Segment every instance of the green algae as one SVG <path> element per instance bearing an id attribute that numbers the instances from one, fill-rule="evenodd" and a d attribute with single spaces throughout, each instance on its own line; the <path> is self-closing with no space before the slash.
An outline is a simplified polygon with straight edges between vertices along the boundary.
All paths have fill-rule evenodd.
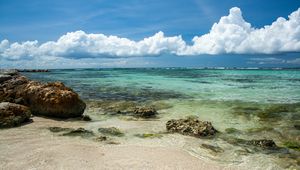
<path id="1" fill-rule="evenodd" d="M 98 131 L 103 134 L 113 136 L 121 137 L 125 135 L 122 131 L 115 127 L 109 127 L 107 128 L 98 128 Z"/>
<path id="2" fill-rule="evenodd" d="M 68 132 L 61 134 L 64 136 L 79 136 L 84 138 L 88 138 L 94 136 L 94 133 L 92 131 L 84 129 L 85 128 L 77 128 L 79 129 L 74 129 Z"/>
<path id="3" fill-rule="evenodd" d="M 240 130 L 239 130 L 235 128 L 229 128 L 225 129 L 225 131 L 227 134 L 240 133 Z"/>
<path id="4" fill-rule="evenodd" d="M 271 127 L 261 127 L 259 128 L 251 128 L 246 130 L 247 133 L 257 133 L 267 131 L 272 131 L 275 129 Z"/>
<path id="5" fill-rule="evenodd" d="M 50 127 L 48 128 L 51 132 L 56 133 L 66 131 L 71 131 L 75 129 L 70 128 L 55 127 Z"/>
<path id="6" fill-rule="evenodd" d="M 164 136 L 162 134 L 154 133 L 144 133 L 142 134 L 135 134 L 134 136 L 141 138 L 160 138 Z"/>
<path id="7" fill-rule="evenodd" d="M 225 151 L 220 147 L 218 146 L 215 146 L 207 144 L 203 144 L 200 146 L 211 151 L 215 153 L 221 153 Z"/>
<path id="8" fill-rule="evenodd" d="M 293 141 L 287 141 L 283 143 L 284 146 L 290 149 L 292 149 L 300 152 L 300 143 Z"/>

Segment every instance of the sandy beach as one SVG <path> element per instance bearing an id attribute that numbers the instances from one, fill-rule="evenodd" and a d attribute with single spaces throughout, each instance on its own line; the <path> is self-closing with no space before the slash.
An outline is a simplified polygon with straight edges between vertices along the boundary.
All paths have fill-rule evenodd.
<path id="1" fill-rule="evenodd" d="M 23 169 L 104 169 L 204 169 L 239 169 L 236 167 L 226 167 L 218 163 L 208 160 L 197 158 L 182 150 L 170 147 L 156 147 L 140 146 L 117 144 L 104 144 L 100 142 L 79 138 L 81 137 L 67 137 L 54 135 L 47 128 L 51 126 L 71 127 L 73 128 L 85 126 L 86 122 L 78 121 L 58 121 L 50 119 L 38 117 L 33 118 L 34 123 L 30 123 L 20 127 L 9 129 L 0 130 L 0 165 L 1 169 L 8 169 L 12 170 Z"/>

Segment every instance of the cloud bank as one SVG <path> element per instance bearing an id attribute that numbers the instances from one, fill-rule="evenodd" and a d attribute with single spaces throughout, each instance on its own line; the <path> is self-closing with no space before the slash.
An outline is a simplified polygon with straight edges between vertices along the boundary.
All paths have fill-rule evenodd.
<path id="1" fill-rule="evenodd" d="M 229 15 L 221 17 L 218 23 L 213 24 L 210 32 L 201 36 L 195 36 L 192 41 L 192 45 L 187 45 L 180 35 L 176 36 L 166 37 L 163 32 L 159 32 L 152 36 L 139 41 L 134 41 L 127 38 L 122 38 L 115 36 L 109 36 L 102 34 L 88 34 L 83 31 L 70 32 L 62 36 L 56 41 L 50 41 L 43 43 L 36 41 L 17 42 L 11 43 L 7 40 L 0 41 L 0 59 L 12 60 L 31 59 L 41 57 L 55 58 L 58 57 L 74 59 L 83 58 L 116 58 L 129 57 L 152 56 L 157 56 L 163 54 L 169 54 L 181 56 L 188 56 L 206 54 L 273 54 L 289 52 L 300 52 L 300 8 L 296 11 L 290 14 L 287 19 L 280 17 L 270 25 L 267 25 L 262 28 L 253 28 L 250 23 L 245 21 L 239 8 L 234 7 L 229 10 Z"/>

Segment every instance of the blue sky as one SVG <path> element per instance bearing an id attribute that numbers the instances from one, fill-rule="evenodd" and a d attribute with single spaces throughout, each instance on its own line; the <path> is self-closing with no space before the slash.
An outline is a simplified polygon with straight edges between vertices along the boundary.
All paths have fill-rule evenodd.
<path id="1" fill-rule="evenodd" d="M 277 67 L 281 66 L 290 67 L 300 66 L 300 58 L 298 46 L 292 44 L 277 51 L 275 47 L 281 48 L 280 44 L 266 51 L 247 46 L 232 50 L 224 49 L 215 49 L 211 52 L 198 46 L 180 51 L 173 49 L 183 47 L 182 42 L 187 44 L 183 46 L 193 46 L 192 38 L 209 33 L 214 23 L 220 23 L 220 29 L 224 28 L 219 19 L 224 16 L 229 16 L 229 10 L 233 7 L 238 7 L 242 13 L 242 17 L 247 23 L 251 23 L 251 28 L 256 29 L 272 24 L 279 16 L 287 19 L 290 14 L 298 10 L 300 4 L 300 0 L 263 0 L 175 0 L 102 0 L 74 0 L 70 1 L 52 0 L 0 0 L 0 41 L 8 39 L 9 45 L 3 45 L 2 53 L 0 47 L 0 67 L 34 67 L 38 68 L 81 67 L 124 67 L 179 66 L 187 67 L 224 66 L 246 67 L 267 66 Z M 85 36 L 91 34 L 102 34 L 106 36 L 113 35 L 137 42 L 154 35 L 160 31 L 163 32 L 163 40 L 167 37 L 176 37 L 176 45 L 172 46 L 173 40 L 166 40 L 167 48 L 164 44 L 155 45 L 162 49 L 157 52 L 149 51 L 150 47 L 146 47 L 146 52 L 136 52 L 128 53 L 124 52 L 116 53 L 109 51 L 95 51 L 95 47 L 88 47 L 76 46 L 68 49 L 62 53 L 60 51 L 54 54 L 47 52 L 34 53 L 26 49 L 34 50 L 42 44 L 51 41 L 56 42 L 62 36 L 72 31 L 75 36 Z M 34 41 L 38 40 L 37 44 L 11 48 L 11 45 L 16 42 Z M 293 39 L 296 43 L 300 41 L 300 31 L 295 31 Z M 238 17 L 238 11 L 234 10 L 231 14 Z M 199 39 L 199 46 L 207 41 Z M 4 50 L 18 51 L 18 53 L 4 52 Z M 59 46 L 54 48 L 64 48 L 65 43 Z M 82 30 L 84 35 L 75 31 Z M 231 41 L 226 39 L 221 44 Z M 154 40 L 161 41 L 158 37 Z M 75 49 L 75 53 L 73 48 L 79 48 L 80 50 Z M 296 28 L 300 28 L 298 24 Z"/>

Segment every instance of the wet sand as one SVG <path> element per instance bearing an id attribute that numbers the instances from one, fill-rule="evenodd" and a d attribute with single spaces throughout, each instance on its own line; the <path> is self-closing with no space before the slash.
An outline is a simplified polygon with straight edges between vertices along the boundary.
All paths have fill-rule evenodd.
<path id="1" fill-rule="evenodd" d="M 59 136 L 49 131 L 47 127 L 55 126 L 76 128 L 83 127 L 88 123 L 80 121 L 59 121 L 38 117 L 33 117 L 34 122 L 15 128 L 0 130 L 0 169 L 52 169 L 127 169 L 212 169 L 244 169 L 235 165 L 233 166 L 223 165 L 217 162 L 211 160 L 198 158 L 191 155 L 187 151 L 172 147 L 156 147 L 128 145 L 118 144 L 120 145 L 108 144 L 78 137 Z"/>

